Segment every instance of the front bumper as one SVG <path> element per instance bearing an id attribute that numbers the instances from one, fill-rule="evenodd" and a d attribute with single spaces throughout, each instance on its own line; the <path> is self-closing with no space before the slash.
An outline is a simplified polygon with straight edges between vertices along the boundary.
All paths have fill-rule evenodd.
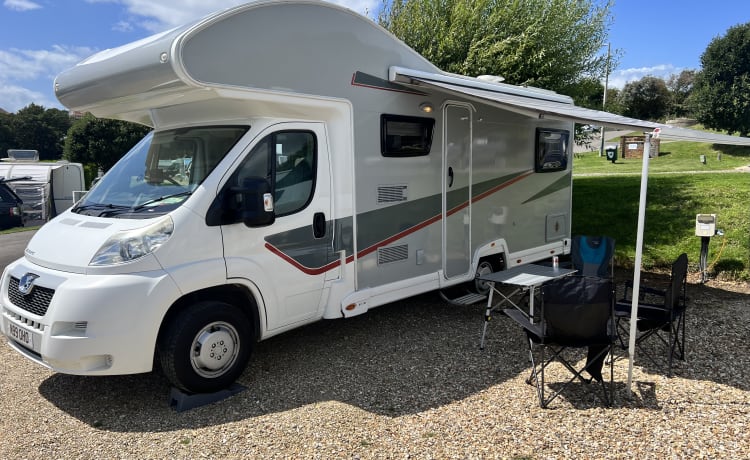
<path id="1" fill-rule="evenodd" d="M 111 375 L 147 372 L 152 369 L 155 345 L 162 319 L 168 308 L 180 295 L 178 288 L 166 272 L 160 270 L 128 274 L 106 275 L 84 275 L 51 270 L 34 264 L 23 258 L 8 266 L 0 280 L 0 330 L 6 337 L 10 346 L 34 361 L 57 372 L 82 375 Z M 19 282 L 28 272 L 37 275 L 30 293 L 25 296 L 18 291 Z"/>

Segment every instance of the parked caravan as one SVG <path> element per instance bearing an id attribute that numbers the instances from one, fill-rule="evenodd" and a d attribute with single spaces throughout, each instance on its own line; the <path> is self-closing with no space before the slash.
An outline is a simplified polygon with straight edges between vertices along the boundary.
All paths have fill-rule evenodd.
<path id="1" fill-rule="evenodd" d="M 71 163 L 66 161 L 48 162 L 39 161 L 38 152 L 34 150 L 12 150 L 8 151 L 8 158 L 3 158 L 0 162 L 0 179 L 9 180 L 8 184 L 24 202 L 23 210 L 25 220 L 30 221 L 44 222 L 70 208 L 75 201 L 75 192 L 80 192 L 85 190 L 83 167 L 80 163 Z"/>
<path id="2" fill-rule="evenodd" d="M 55 82 L 57 98 L 70 109 L 153 126 L 153 131 L 128 152 L 78 203 L 39 229 L 21 258 L 5 268 L 1 283 L 2 330 L 15 350 L 54 371 L 88 376 L 150 372 L 156 357 L 173 385 L 188 392 L 208 392 L 228 386 L 243 372 L 255 342 L 314 321 L 355 316 L 375 307 L 427 291 L 465 286 L 482 295 L 483 285 L 473 283 L 477 272 L 493 271 L 569 253 L 571 216 L 571 144 L 575 120 L 613 126 L 651 126 L 647 123 L 575 107 L 566 95 L 444 73 L 371 20 L 335 5 L 314 1 L 260 1 L 222 11 L 198 21 L 118 48 L 102 51 L 59 75 Z"/>

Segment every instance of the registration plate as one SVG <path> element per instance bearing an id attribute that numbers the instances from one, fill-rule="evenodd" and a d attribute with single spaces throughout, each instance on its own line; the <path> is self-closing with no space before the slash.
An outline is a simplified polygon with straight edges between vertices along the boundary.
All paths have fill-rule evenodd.
<path id="1" fill-rule="evenodd" d="M 12 322 L 6 320 L 6 330 L 8 333 L 9 338 L 10 338 L 29 348 L 33 349 L 33 333 L 23 328 L 18 326 Z"/>

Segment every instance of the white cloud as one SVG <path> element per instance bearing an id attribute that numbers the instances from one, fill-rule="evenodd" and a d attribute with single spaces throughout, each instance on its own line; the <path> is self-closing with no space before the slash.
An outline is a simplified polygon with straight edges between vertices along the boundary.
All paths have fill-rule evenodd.
<path id="1" fill-rule="evenodd" d="M 127 21 L 120 21 L 118 22 L 112 26 L 112 30 L 119 32 L 129 32 L 133 30 L 134 29 L 132 23 L 131 23 Z"/>
<path id="2" fill-rule="evenodd" d="M 57 45 L 48 50 L 22 50 L 16 49 L 0 50 L 0 81 L 14 80 L 16 81 L 31 80 L 42 77 L 54 76 L 62 70 L 72 66 L 86 57 L 94 53 L 95 49 L 84 47 L 69 47 Z"/>
<path id="3" fill-rule="evenodd" d="M 48 99 L 46 94 L 31 90 L 20 86 L 9 84 L 4 84 L 0 81 L 0 101 L 2 101 L 2 106 L 1 108 L 9 112 L 16 112 L 20 109 L 27 106 L 32 103 L 43 106 L 48 108 L 53 107 L 59 108 L 60 104 L 55 100 Z"/>
<path id="4" fill-rule="evenodd" d="M 59 103 L 53 99 L 51 93 L 45 94 L 29 89 L 32 83 L 43 81 L 49 82 L 50 89 L 55 76 L 63 70 L 74 65 L 93 53 L 95 49 L 84 47 L 70 47 L 55 45 L 51 49 L 43 50 L 22 50 L 16 49 L 0 50 L 0 106 L 10 112 L 14 112 L 32 102 L 47 107 L 60 107 Z"/>
<path id="5" fill-rule="evenodd" d="M 3 6 L 11 10 L 18 11 L 26 11 L 43 8 L 42 6 L 32 1 L 26 0 L 6 0 L 3 2 Z"/>
<path id="6" fill-rule="evenodd" d="M 609 87 L 621 89 L 629 82 L 636 81 L 646 76 L 651 76 L 661 78 L 667 80 L 671 74 L 678 74 L 685 69 L 669 64 L 662 64 L 655 66 L 615 70 L 609 77 Z"/>

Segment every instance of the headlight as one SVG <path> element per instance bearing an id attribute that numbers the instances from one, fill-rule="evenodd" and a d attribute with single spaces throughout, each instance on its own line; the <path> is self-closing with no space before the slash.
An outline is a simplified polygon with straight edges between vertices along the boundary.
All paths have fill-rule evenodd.
<path id="1" fill-rule="evenodd" d="M 129 262 L 153 252 L 166 242 L 173 233 L 174 227 L 172 218 L 168 216 L 164 219 L 147 227 L 129 231 L 119 232 L 108 239 L 91 259 L 89 266 L 102 266 Z"/>

